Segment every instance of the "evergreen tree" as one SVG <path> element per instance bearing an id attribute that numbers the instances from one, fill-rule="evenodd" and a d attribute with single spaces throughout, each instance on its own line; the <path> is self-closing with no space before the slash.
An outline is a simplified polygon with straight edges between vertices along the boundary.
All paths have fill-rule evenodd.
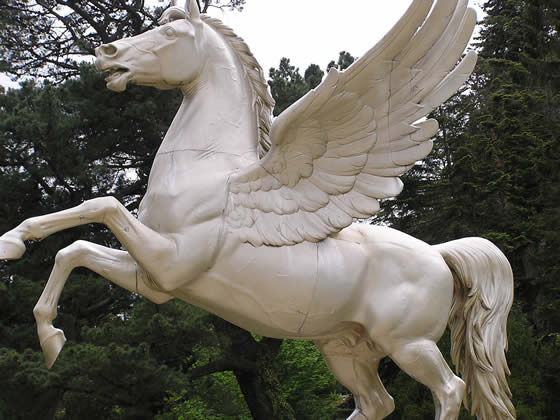
<path id="1" fill-rule="evenodd" d="M 281 387 L 275 361 L 283 341 L 256 337 L 215 317 L 180 302 L 172 302 L 159 307 L 119 288 L 85 269 L 78 269 L 70 276 L 61 298 L 56 325 L 64 329 L 69 340 L 52 371 L 46 370 L 37 341 L 31 309 L 38 298 L 57 251 L 78 239 L 87 239 L 112 247 L 120 246 L 105 228 L 93 225 L 65 231 L 37 243 L 30 243 L 24 260 L 0 264 L 1 327 L 4 333 L 0 342 L 2 387 L 9 390 L 0 397 L 0 413 L 9 418 L 164 418 L 180 415 L 225 418 L 296 418 Z M 21 89 L 2 92 L 0 112 L 0 164 L 1 230 L 7 231 L 23 219 L 64 209 L 96 196 L 114 195 L 134 213 L 144 192 L 154 154 L 180 101 L 179 92 L 165 92 L 133 86 L 125 92 L 116 94 L 105 89 L 102 75 L 84 65 L 79 79 L 72 79 L 60 85 L 25 83 Z M 316 66 L 310 66 L 304 79 L 297 73 L 296 80 L 304 82 L 301 96 L 322 78 L 322 71 Z"/>
<path id="2" fill-rule="evenodd" d="M 309 88 L 312 89 L 316 88 L 321 82 L 324 75 L 324 73 L 317 64 L 311 64 L 306 70 L 304 74 L 304 78 Z"/>
<path id="3" fill-rule="evenodd" d="M 0 395 L 0 408 L 8 418 L 36 418 L 39 412 L 60 418 L 152 418 L 181 409 L 200 410 L 202 406 L 222 417 L 254 414 L 254 418 L 291 418 L 293 412 L 284 399 L 274 372 L 271 367 L 281 344 L 278 340 L 256 339 L 248 332 L 181 302 L 172 302 L 159 307 L 110 283 L 85 269 L 78 269 L 71 274 L 60 300 L 56 325 L 64 330 L 69 341 L 51 372 L 46 370 L 38 344 L 31 310 L 39 296 L 57 251 L 77 239 L 85 239 L 118 248 L 115 238 L 103 226 L 93 225 L 61 232 L 38 243 L 30 243 L 25 259 L 0 264 L 0 326 L 4 334 L 0 340 L 0 365 L 2 388 L 11 390 Z M 116 94 L 104 88 L 103 76 L 89 67 L 83 67 L 81 79 L 69 80 L 60 86 L 25 84 L 0 96 L 0 184 L 6 188 L 0 188 L 0 230 L 7 231 L 25 218 L 60 210 L 97 196 L 114 195 L 134 213 L 146 188 L 149 169 L 158 146 L 181 100 L 179 92 L 132 87 L 123 93 Z M 214 397 L 216 393 L 231 398 L 224 400 Z M 29 407 L 29 413 L 20 407 Z"/>
<path id="4" fill-rule="evenodd" d="M 67 208 L 95 196 L 114 194 L 133 209 L 145 188 L 145 174 L 179 98 L 168 92 L 153 91 L 152 100 L 137 101 L 139 89 L 132 89 L 121 97 L 104 89 L 101 75 L 84 67 L 81 80 L 72 80 L 61 86 L 24 84 L 21 89 L 9 91 L 1 96 L 0 119 L 0 231 L 5 232 L 26 218 Z M 116 246 L 115 239 L 98 225 L 70 230 L 29 245 L 25 260 L 0 264 L 0 298 L 4 304 L 0 310 L 0 324 L 3 332 L 0 344 L 4 357 L 0 359 L 4 389 L 10 389 L 12 394 L 6 392 L 0 396 L 5 406 L 23 418 L 38 418 L 30 414 L 26 417 L 19 407 L 27 407 L 47 413 L 62 409 L 58 406 L 72 389 L 65 383 L 80 368 L 73 366 L 64 376 L 65 361 L 54 373 L 45 370 L 33 326 L 32 308 L 40 293 L 57 251 L 77 239 L 89 239 L 105 245 Z M 127 317 L 137 297 L 84 270 L 77 270 L 70 278 L 60 302 L 57 324 L 64 329 L 69 339 L 67 355 L 72 354 L 72 344 L 84 342 L 84 327 L 101 327 L 111 317 Z M 21 360 L 26 360 L 26 365 L 14 376 L 7 372 Z M 20 404 L 21 400 L 44 394 L 51 395 L 48 399 L 39 398 L 32 403 Z"/>
<path id="5" fill-rule="evenodd" d="M 511 385 L 514 404 L 521 408 L 517 414 L 526 418 L 554 418 L 558 408 L 559 372 L 554 361 L 560 356 L 559 335 L 558 250 L 560 246 L 560 198 L 558 184 L 560 173 L 559 104 L 558 5 L 553 1 L 489 0 L 484 7 L 486 14 L 478 42 L 480 58 L 467 90 L 436 110 L 433 115 L 441 123 L 432 154 L 403 177 L 405 189 L 399 198 L 384 203 L 382 212 L 377 218 L 431 243 L 441 242 L 467 236 L 483 236 L 493 241 L 505 252 L 514 270 L 516 307 L 510 320 L 510 365 L 512 369 Z M 528 322 L 533 325 L 531 336 L 515 325 Z M 524 360 L 519 354 L 536 354 Z M 422 398 L 417 393 L 416 402 Z"/>
<path id="6" fill-rule="evenodd" d="M 39 0 L 35 1 L 23 0 L 5 0 L 0 3 L 0 71 L 5 72 L 17 77 L 49 77 L 59 82 L 68 78 L 79 75 L 79 68 L 84 56 L 93 56 L 95 47 L 129 36 L 137 35 L 156 26 L 158 18 L 164 8 L 169 6 L 171 2 L 162 2 L 156 7 L 150 7 L 142 0 L 123 0 L 119 1 L 99 0 L 77 1 L 63 0 Z M 232 10 L 242 10 L 246 0 L 198 0 L 199 8 L 205 12 L 211 7 L 228 8 Z"/>
<path id="7" fill-rule="evenodd" d="M 302 76 L 298 68 L 291 65 L 289 58 L 281 58 L 278 68 L 271 68 L 269 71 L 269 79 L 268 83 L 270 87 L 272 95 L 275 100 L 276 104 L 273 115 L 277 116 L 292 104 L 307 93 L 308 91 L 317 87 L 323 79 L 324 73 L 317 64 L 310 64 Z M 345 69 L 354 61 L 354 57 L 344 51 L 340 53 L 337 69 L 341 70 Z M 331 61 L 327 70 L 334 65 L 334 61 Z"/>
<path id="8" fill-rule="evenodd" d="M 336 63 L 333 59 L 327 66 L 327 73 L 330 69 L 330 68 L 334 67 L 340 71 L 344 70 L 350 66 L 355 60 L 355 56 L 354 58 L 350 53 L 345 51 L 340 51 L 338 59 Z"/>
<path id="9" fill-rule="evenodd" d="M 268 83 L 270 87 L 272 95 L 276 103 L 274 110 L 274 117 L 280 114 L 293 103 L 308 92 L 310 88 L 304 77 L 300 74 L 299 69 L 291 65 L 289 58 L 282 58 L 278 68 L 271 68 L 269 71 L 269 79 Z"/>
<path id="10" fill-rule="evenodd" d="M 173 354 L 159 353 L 153 349 L 161 344 L 146 332 L 134 334 L 134 327 L 165 321 L 170 326 L 170 310 L 140 311 L 152 305 L 85 270 L 75 270 L 67 284 L 58 309 L 57 325 L 64 329 L 69 341 L 55 368 L 57 374 L 46 371 L 36 342 L 31 310 L 42 289 L 42 281 L 49 270 L 57 250 L 79 238 L 119 248 L 113 236 L 102 227 L 88 226 L 54 235 L 39 244 L 30 244 L 25 260 L 0 265 L 0 298 L 5 304 L 1 311 L 3 336 L 0 347 L 5 356 L 0 363 L 0 370 L 11 369 L 30 354 L 26 369 L 18 372 L 19 383 L 9 374 L 4 376 L 9 391 L 0 398 L 0 412 L 12 417 L 37 418 L 36 413 L 63 418 L 81 418 L 88 416 L 103 418 L 152 418 L 178 409 L 197 410 L 215 405 L 221 418 L 249 414 L 243 396 L 252 411 L 260 412 L 260 418 L 276 417 L 289 418 L 290 408 L 284 402 L 269 366 L 281 343 L 253 339 L 252 335 L 205 313 L 203 328 L 214 341 L 204 343 L 191 325 L 187 334 L 179 328 L 171 329 L 166 341 L 184 345 Z M 4 129 L 0 152 L 0 194 L 2 198 L 0 230 L 6 231 L 24 218 L 60 210 L 97 196 L 114 195 L 134 213 L 144 192 L 153 157 L 180 100 L 179 94 L 132 87 L 124 93 L 116 95 L 106 90 L 101 76 L 88 67 L 80 67 L 75 57 L 92 53 L 94 46 L 150 29 L 155 23 L 160 10 L 146 8 L 143 2 L 40 2 L 35 5 L 25 2 L 11 1 L 0 5 L 2 31 L 0 42 L 5 68 L 10 74 L 47 76 L 59 82 L 81 73 L 80 80 L 71 79 L 61 86 L 26 84 L 18 91 L 1 92 L 0 125 Z M 242 10 L 245 0 L 219 1 L 205 0 L 198 5 L 205 11 L 211 6 Z M 208 347 L 205 367 L 200 362 L 184 363 L 176 360 L 194 360 L 203 344 Z M 213 393 L 227 395 L 224 386 L 236 394 L 228 401 L 209 398 Z M 120 388 L 143 386 L 146 391 L 125 396 Z M 184 393 L 186 383 L 192 383 L 195 392 Z M 224 370 L 235 374 L 224 381 L 215 378 L 225 378 Z M 35 407 L 27 414 L 22 407 Z M 207 387 L 222 388 L 210 393 Z M 24 398 L 35 398 L 33 405 Z"/>
<path id="11" fill-rule="evenodd" d="M 559 407 L 556 396 L 560 390 L 560 371 L 550 358 L 554 354 L 556 360 L 560 355 L 560 346 L 557 338 L 560 332 L 560 290 L 558 286 L 560 235 L 560 66 L 558 26 L 560 14 L 560 6 L 557 2 L 544 0 L 490 2 L 484 7 L 488 15 L 480 41 L 482 61 L 475 86 L 480 103 L 468 126 L 471 142 L 465 144 L 463 166 L 457 168 L 457 174 L 473 175 L 476 181 L 468 193 L 471 199 L 479 199 L 491 204 L 487 208 L 489 216 L 478 222 L 479 229 L 505 249 L 514 269 L 517 301 L 522 305 L 532 323 L 545 351 L 539 361 L 547 379 L 546 396 L 546 415 L 553 418 Z M 479 204 L 473 211 L 486 210 Z M 506 37 L 505 48 L 498 45 Z M 510 15 L 511 7 L 518 13 L 514 16 Z M 484 177 L 487 187 L 481 185 Z"/>

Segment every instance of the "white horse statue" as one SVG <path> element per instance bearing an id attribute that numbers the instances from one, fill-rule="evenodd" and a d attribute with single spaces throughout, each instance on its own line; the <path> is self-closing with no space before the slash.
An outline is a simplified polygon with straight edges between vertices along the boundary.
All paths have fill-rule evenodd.
<path id="1" fill-rule="evenodd" d="M 16 259 L 24 255 L 24 240 L 40 240 L 55 232 L 88 223 L 104 223 L 116 236 L 125 250 L 116 250 L 81 240 L 58 252 L 48 282 L 34 310 L 40 342 L 50 368 L 66 340 L 62 331 L 52 326 L 63 285 L 74 267 L 87 267 L 116 284 L 160 304 L 177 297 L 257 334 L 270 337 L 313 340 L 335 377 L 354 394 L 356 409 L 348 419 L 382 419 L 394 411 L 394 403 L 378 377 L 378 361 L 389 355 L 401 369 L 433 391 L 437 420 L 457 419 L 461 404 L 470 393 L 473 413 L 483 419 L 511 419 L 516 416 L 506 378 L 509 373 L 504 353 L 507 346 L 506 324 L 513 297 L 513 278 L 509 262 L 495 246 L 482 238 L 469 238 L 432 246 L 390 228 L 352 222 L 370 216 L 380 208 L 377 200 L 396 196 L 403 186 L 398 177 L 430 152 L 438 122 L 423 118 L 458 90 L 473 70 L 477 54 L 469 51 L 458 64 L 475 27 L 476 15 L 462 0 L 416 0 L 392 30 L 380 42 L 343 73 L 332 68 L 323 82 L 271 122 L 272 101 L 261 69 L 244 42 L 219 21 L 199 13 L 196 0 L 187 0 L 184 8 L 173 5 L 162 14 L 159 28 L 97 48 L 97 68 L 111 73 L 106 82 L 109 89 L 122 92 L 129 83 L 182 90 L 185 97 L 155 157 L 145 194 L 136 219 L 113 197 L 94 198 L 72 209 L 28 219 L 0 238 L 0 259 Z M 462 379 L 454 375 L 436 345 L 448 324 L 452 330 L 452 357 Z"/>

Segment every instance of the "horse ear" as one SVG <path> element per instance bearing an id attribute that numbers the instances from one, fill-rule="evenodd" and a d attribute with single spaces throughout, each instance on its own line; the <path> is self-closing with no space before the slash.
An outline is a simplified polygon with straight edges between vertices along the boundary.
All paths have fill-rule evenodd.
<path id="1" fill-rule="evenodd" d="M 200 21 L 200 12 L 197 0 L 186 0 L 185 6 L 185 10 L 187 11 L 190 16 L 190 21 L 195 22 Z"/>

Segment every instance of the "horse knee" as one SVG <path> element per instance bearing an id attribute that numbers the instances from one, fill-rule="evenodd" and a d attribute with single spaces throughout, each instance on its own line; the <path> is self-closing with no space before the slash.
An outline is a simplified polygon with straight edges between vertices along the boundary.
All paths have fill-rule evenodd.
<path id="1" fill-rule="evenodd" d="M 58 251 L 55 257 L 55 264 L 61 267 L 76 266 L 78 263 L 78 259 L 82 256 L 84 251 L 87 246 L 87 241 L 79 240 L 66 247 Z"/>
<path id="2" fill-rule="evenodd" d="M 117 213 L 120 211 L 122 204 L 115 197 L 111 196 L 105 196 L 107 197 L 102 197 L 99 199 L 100 201 L 101 199 L 105 214 L 112 215 Z"/>
<path id="3" fill-rule="evenodd" d="M 106 196 L 104 197 L 100 197 L 88 200 L 81 205 L 86 212 L 88 218 L 90 217 L 97 222 L 103 223 L 106 217 L 116 215 L 120 210 L 121 204 L 115 197 L 111 196 Z"/>
<path id="4" fill-rule="evenodd" d="M 22 234 L 24 239 L 37 241 L 44 237 L 44 233 L 42 229 L 41 230 L 41 225 L 39 221 L 40 217 L 33 217 L 23 221 L 15 230 L 16 230 Z"/>

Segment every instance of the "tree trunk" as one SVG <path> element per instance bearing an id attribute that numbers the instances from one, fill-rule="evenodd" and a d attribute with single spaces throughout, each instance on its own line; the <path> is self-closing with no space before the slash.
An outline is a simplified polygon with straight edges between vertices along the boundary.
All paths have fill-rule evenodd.
<path id="1" fill-rule="evenodd" d="M 224 351 L 231 359 L 239 359 L 239 363 L 233 362 L 232 366 L 240 366 L 232 369 L 252 416 L 256 420 L 295 420 L 294 411 L 283 395 L 277 375 L 274 369 L 274 361 L 280 349 L 282 340 L 266 338 L 257 341 L 249 332 L 217 318 L 215 325 L 216 331 L 220 339 Z M 250 368 L 247 368 L 247 361 L 250 361 Z"/>

